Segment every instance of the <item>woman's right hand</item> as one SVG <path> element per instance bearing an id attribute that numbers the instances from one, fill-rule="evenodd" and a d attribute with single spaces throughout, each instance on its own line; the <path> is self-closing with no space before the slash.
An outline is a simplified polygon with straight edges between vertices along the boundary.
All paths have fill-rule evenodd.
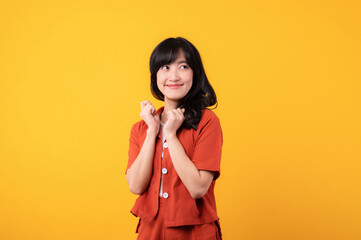
<path id="1" fill-rule="evenodd" d="M 159 131 L 160 123 L 160 117 L 157 113 L 155 108 L 150 101 L 146 100 L 141 102 L 141 111 L 140 115 L 146 124 L 147 124 L 148 128 L 147 132 L 152 134 L 157 135 Z"/>
<path id="2" fill-rule="evenodd" d="M 141 101 L 141 111 L 140 115 L 148 127 L 147 134 L 145 139 L 136 158 L 129 169 L 127 169 L 126 176 L 130 191 L 135 194 L 140 195 L 146 190 L 152 176 L 155 147 L 156 138 L 158 134 L 160 127 L 160 118 L 156 111 L 154 106 L 148 101 Z M 139 143 L 140 139 L 133 139 L 132 144 L 138 143 Z M 137 144 L 137 150 L 139 149 Z"/>

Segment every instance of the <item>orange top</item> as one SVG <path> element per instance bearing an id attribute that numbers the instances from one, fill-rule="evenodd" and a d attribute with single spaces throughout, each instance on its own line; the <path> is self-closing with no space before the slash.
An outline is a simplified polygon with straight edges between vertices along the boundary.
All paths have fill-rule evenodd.
<path id="1" fill-rule="evenodd" d="M 152 175 L 149 186 L 137 199 L 131 211 L 136 216 L 141 218 L 150 220 L 155 217 L 158 211 L 159 203 L 159 192 L 161 177 L 161 171 L 164 167 L 167 171 L 163 175 L 163 193 L 167 193 L 166 203 L 164 206 L 166 213 L 164 223 L 166 227 L 188 225 L 197 225 L 211 222 L 219 219 L 217 215 L 214 193 L 215 180 L 220 176 L 220 164 L 223 139 L 220 122 L 215 113 L 208 109 L 204 109 L 202 117 L 197 129 L 183 129 L 176 134 L 183 147 L 187 155 L 199 170 L 215 171 L 215 176 L 206 194 L 201 199 L 193 199 L 183 183 L 175 171 L 167 146 L 164 147 L 163 161 L 161 158 L 162 150 L 163 149 L 160 131 L 156 140 Z M 128 170 L 137 157 L 139 153 L 146 136 L 146 132 L 148 128 L 145 122 L 142 120 L 132 126 L 130 137 L 129 156 L 127 168 Z M 163 111 L 164 107 L 162 107 L 156 112 L 160 115 Z"/>

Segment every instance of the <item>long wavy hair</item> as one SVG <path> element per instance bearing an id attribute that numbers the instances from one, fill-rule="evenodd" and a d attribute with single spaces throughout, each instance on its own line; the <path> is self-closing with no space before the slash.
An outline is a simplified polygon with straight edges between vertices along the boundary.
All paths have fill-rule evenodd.
<path id="1" fill-rule="evenodd" d="M 159 43 L 153 51 L 150 58 L 151 86 L 151 91 L 154 97 L 159 100 L 164 101 L 164 96 L 157 86 L 157 71 L 164 65 L 170 64 L 176 60 L 180 49 L 182 49 L 188 65 L 193 71 L 193 78 L 192 87 L 183 99 L 181 99 L 177 107 L 184 108 L 186 113 L 184 113 L 185 119 L 180 129 L 183 127 L 187 129 L 192 128 L 196 130 L 201 119 L 203 110 L 208 107 L 215 105 L 213 109 L 217 107 L 218 104 L 216 94 L 208 80 L 202 62 L 199 52 L 191 42 L 181 37 L 175 38 L 168 38 Z"/>

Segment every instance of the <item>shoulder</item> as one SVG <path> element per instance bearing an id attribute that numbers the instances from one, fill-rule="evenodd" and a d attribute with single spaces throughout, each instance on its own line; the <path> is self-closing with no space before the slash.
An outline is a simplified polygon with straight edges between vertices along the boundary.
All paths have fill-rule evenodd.
<path id="1" fill-rule="evenodd" d="M 217 115 L 211 110 L 206 108 L 206 110 L 205 108 L 202 112 L 202 121 L 204 117 L 205 120 L 206 119 L 219 119 Z"/>
<path id="2" fill-rule="evenodd" d="M 218 116 L 211 110 L 207 108 L 202 111 L 202 117 L 200 122 L 199 123 L 198 128 L 201 129 L 208 125 L 217 126 L 215 127 L 220 127 L 220 121 Z"/>
<path id="3" fill-rule="evenodd" d="M 144 120 L 139 120 L 141 121 L 138 121 L 132 125 L 131 130 L 131 132 L 138 132 L 138 133 L 142 131 L 146 126 L 146 122 L 145 124 Z"/>

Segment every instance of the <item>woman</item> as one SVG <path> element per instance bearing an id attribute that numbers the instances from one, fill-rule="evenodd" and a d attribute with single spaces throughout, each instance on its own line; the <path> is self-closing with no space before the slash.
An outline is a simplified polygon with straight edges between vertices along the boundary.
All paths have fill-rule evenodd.
<path id="1" fill-rule="evenodd" d="M 215 180 L 220 176 L 220 164 L 223 139 L 219 118 L 212 111 L 206 108 L 217 104 L 216 95 L 206 76 L 199 52 L 189 40 L 180 37 L 164 39 L 153 51 L 150 58 L 151 86 L 152 95 L 157 99 L 164 101 L 164 106 L 156 110 L 150 101 L 141 101 L 141 114 L 142 120 L 133 125 L 130 136 L 129 156 L 126 176 L 131 193 L 139 195 L 131 211 L 136 216 L 140 218 L 137 229 L 139 239 L 221 239 L 221 233 L 216 208 L 214 193 Z"/>

